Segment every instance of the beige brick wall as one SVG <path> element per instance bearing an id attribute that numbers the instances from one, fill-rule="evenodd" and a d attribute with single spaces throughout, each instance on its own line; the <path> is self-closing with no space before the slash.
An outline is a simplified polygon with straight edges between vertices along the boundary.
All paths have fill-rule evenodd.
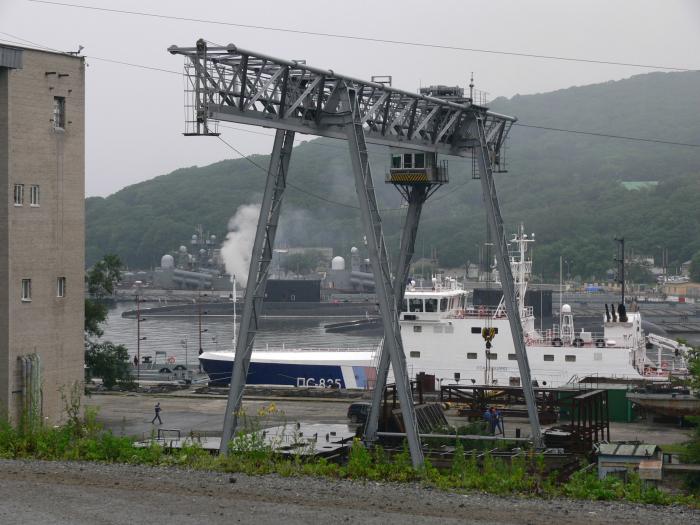
<path id="1" fill-rule="evenodd" d="M 36 353 L 41 357 L 43 384 L 43 414 L 50 423 L 59 421 L 62 414 L 61 388 L 83 379 L 83 318 L 84 216 L 84 66 L 83 59 L 25 49 L 23 69 L 9 71 L 8 105 L 9 109 L 9 169 L 5 182 L 9 256 L 8 269 L 0 278 L 6 280 L 9 327 L 9 341 L 7 350 L 0 348 L 0 359 L 8 369 L 9 413 L 16 418 L 22 402 L 22 382 L 19 356 Z M 64 131 L 53 130 L 53 103 L 56 96 L 65 97 L 66 122 Z M 14 184 L 25 184 L 24 206 L 15 206 L 12 201 Z M 32 280 L 32 302 L 21 302 L 21 279 Z M 37 184 L 40 188 L 40 206 L 30 206 L 30 186 Z M 66 296 L 61 298 L 56 297 L 58 277 L 66 277 Z"/>

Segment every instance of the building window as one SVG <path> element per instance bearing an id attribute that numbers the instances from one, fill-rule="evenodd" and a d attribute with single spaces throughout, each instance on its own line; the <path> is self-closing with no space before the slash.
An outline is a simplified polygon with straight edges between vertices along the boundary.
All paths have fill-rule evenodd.
<path id="1" fill-rule="evenodd" d="M 565 361 L 568 362 L 576 362 L 576 355 L 565 355 Z"/>
<path id="2" fill-rule="evenodd" d="M 39 185 L 31 185 L 30 188 L 30 205 L 36 207 L 40 206 L 40 189 Z"/>
<path id="3" fill-rule="evenodd" d="M 550 354 L 546 354 L 543 356 L 544 360 L 544 361 L 548 361 L 553 362 L 554 360 L 554 355 Z"/>
<path id="4" fill-rule="evenodd" d="M 422 326 L 418 325 L 414 325 L 413 327 L 413 331 L 417 333 L 423 332 L 422 331 Z"/>
<path id="5" fill-rule="evenodd" d="M 53 125 L 54 129 L 61 129 L 61 130 L 65 128 L 65 97 L 54 97 L 53 110 Z"/>
<path id="6" fill-rule="evenodd" d="M 56 296 L 60 298 L 65 297 L 66 283 L 66 278 L 64 277 L 58 277 L 57 280 L 57 287 Z"/>
<path id="7" fill-rule="evenodd" d="M 516 354 L 512 353 L 509 353 L 508 356 L 508 360 L 517 360 L 517 358 Z"/>
<path id="8" fill-rule="evenodd" d="M 477 353 L 473 352 L 469 352 L 471 353 L 467 353 L 467 359 L 477 359 Z"/>
<path id="9" fill-rule="evenodd" d="M 14 187 L 14 205 L 17 206 L 21 206 L 23 205 L 24 195 L 24 185 L 22 184 L 15 184 Z"/>
<path id="10" fill-rule="evenodd" d="M 21 301 L 31 301 L 31 279 L 22 279 L 21 284 Z"/>
<path id="11" fill-rule="evenodd" d="M 410 351 L 410 357 L 413 358 L 420 358 L 420 351 Z"/>

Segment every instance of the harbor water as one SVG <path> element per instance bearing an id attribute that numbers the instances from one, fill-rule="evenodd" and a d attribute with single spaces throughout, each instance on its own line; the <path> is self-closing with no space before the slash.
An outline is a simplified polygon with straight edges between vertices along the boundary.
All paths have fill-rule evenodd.
<path id="1" fill-rule="evenodd" d="M 338 321 L 333 318 L 310 317 L 306 318 L 294 318 L 268 317 L 261 320 L 260 327 L 255 340 L 255 348 L 319 348 L 338 349 L 375 347 L 379 341 L 378 337 L 372 336 L 337 334 L 325 333 L 324 326 Z M 156 303 L 142 303 L 140 354 L 142 358 L 146 356 L 156 357 L 156 352 L 165 352 L 167 357 L 174 357 L 177 362 L 196 364 L 200 346 L 200 316 L 193 311 L 193 315 L 172 317 L 148 316 L 148 307 L 160 305 Z M 122 318 L 122 312 L 133 309 L 133 303 L 117 303 L 109 312 L 102 339 L 126 346 L 132 359 L 137 352 L 137 320 L 133 318 Z M 233 328 L 230 315 L 214 316 L 203 314 L 201 318 L 201 346 L 204 351 L 225 351 L 232 350 Z M 237 334 L 239 332 L 238 317 L 236 327 Z"/>

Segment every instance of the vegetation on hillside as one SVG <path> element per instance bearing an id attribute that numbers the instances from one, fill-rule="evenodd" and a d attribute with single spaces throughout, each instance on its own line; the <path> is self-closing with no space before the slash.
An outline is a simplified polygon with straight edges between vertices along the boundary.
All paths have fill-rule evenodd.
<path id="1" fill-rule="evenodd" d="M 502 210 L 508 231 L 514 231 L 520 221 L 536 236 L 534 273 L 552 280 L 558 273 L 560 255 L 570 262 L 570 273 L 585 280 L 602 278 L 613 265 L 614 237 L 625 236 L 629 253 L 659 257 L 663 248 L 668 250 L 671 271 L 700 251 L 700 149 L 543 130 L 516 125 L 512 129 L 506 156 L 510 173 L 495 176 Z M 129 267 L 157 267 L 162 254 L 173 250 L 190 236 L 196 224 L 202 224 L 223 239 L 227 222 L 239 206 L 260 200 L 265 173 L 245 159 L 225 160 L 205 167 L 186 168 L 126 188 L 106 198 L 87 198 L 87 262 L 92 265 L 104 252 L 118 253 Z M 571 88 L 549 93 L 494 100 L 493 110 L 517 116 L 522 124 L 694 143 L 700 135 L 700 72 L 651 73 L 616 82 Z M 342 141 L 319 139 L 298 145 L 293 152 L 278 241 L 279 245 L 330 246 L 346 257 L 352 245 L 361 245 L 362 232 L 347 149 Z M 485 240 L 485 220 L 479 183 L 471 179 L 471 162 L 450 157 L 450 183 L 431 198 L 425 208 L 416 245 L 416 260 L 430 254 L 435 247 L 442 267 L 456 267 L 478 260 L 478 250 Z M 388 166 L 388 149 L 372 147 L 371 160 L 389 251 L 397 254 L 402 213 L 398 191 L 381 181 Z M 658 185 L 634 190 L 624 189 L 622 181 L 658 181 Z M 255 163 L 265 166 L 269 157 L 253 156 Z"/>

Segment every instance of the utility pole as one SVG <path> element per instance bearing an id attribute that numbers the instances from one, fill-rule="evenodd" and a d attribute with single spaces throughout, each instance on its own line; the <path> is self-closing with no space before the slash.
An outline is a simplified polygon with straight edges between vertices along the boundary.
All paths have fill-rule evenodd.
<path id="1" fill-rule="evenodd" d="M 625 244 L 624 236 L 620 238 L 615 238 L 614 240 L 619 243 L 618 256 L 615 260 L 618 264 L 618 281 L 621 285 L 621 301 L 624 306 L 625 302 L 625 249 L 624 242 Z"/>

